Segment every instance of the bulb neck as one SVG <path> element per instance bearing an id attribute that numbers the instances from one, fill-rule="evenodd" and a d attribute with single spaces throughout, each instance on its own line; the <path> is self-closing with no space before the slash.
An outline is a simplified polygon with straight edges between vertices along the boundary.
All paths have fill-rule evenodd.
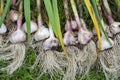
<path id="1" fill-rule="evenodd" d="M 17 25 L 17 30 L 20 29 L 21 29 L 22 23 L 22 14 L 20 14 L 19 18 L 18 16 Z"/>
<path id="2" fill-rule="evenodd" d="M 110 25 L 114 22 L 112 15 L 113 14 L 109 14 L 108 17 L 108 21 Z"/>
<path id="3" fill-rule="evenodd" d="M 82 23 L 81 23 L 78 15 L 78 13 L 75 17 L 77 25 L 78 25 L 78 30 L 81 30 L 82 28 Z"/>
<path id="4" fill-rule="evenodd" d="M 55 38 L 53 30 L 51 26 L 49 26 L 50 38 Z"/>
<path id="5" fill-rule="evenodd" d="M 38 26 L 40 29 L 43 25 L 41 14 L 39 12 L 38 17 Z"/>
<path id="6" fill-rule="evenodd" d="M 67 19 L 66 24 L 67 31 L 71 31 L 70 32 L 72 31 L 72 26 L 70 21 L 68 20 Z"/>

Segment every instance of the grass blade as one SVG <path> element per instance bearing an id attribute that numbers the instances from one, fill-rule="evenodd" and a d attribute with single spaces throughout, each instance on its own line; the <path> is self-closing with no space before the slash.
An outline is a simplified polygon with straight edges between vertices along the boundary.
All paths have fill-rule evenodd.
<path id="1" fill-rule="evenodd" d="M 0 28 L 1 26 L 4 21 L 7 14 L 7 12 L 9 9 L 12 2 L 12 0 L 7 0 L 7 2 L 3 11 L 2 15 L 0 19 Z"/>

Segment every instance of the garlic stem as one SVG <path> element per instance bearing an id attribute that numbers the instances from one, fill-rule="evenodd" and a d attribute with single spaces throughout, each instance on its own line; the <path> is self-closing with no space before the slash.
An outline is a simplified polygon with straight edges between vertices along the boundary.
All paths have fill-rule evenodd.
<path id="1" fill-rule="evenodd" d="M 103 3 L 108 14 L 108 18 L 109 24 L 111 24 L 115 21 L 114 20 L 112 16 L 111 9 L 110 8 L 107 0 L 103 0 Z"/>
<path id="2" fill-rule="evenodd" d="M 38 10 L 37 8 L 38 12 L 38 26 L 39 28 L 43 26 L 42 18 L 41 13 L 41 2 L 40 1 L 42 0 L 37 0 L 37 6 Z"/>
<path id="3" fill-rule="evenodd" d="M 22 12 L 23 6 L 22 8 L 23 2 L 21 1 L 19 5 L 19 16 L 17 22 L 17 29 L 20 29 L 22 25 Z"/>
<path id="4" fill-rule="evenodd" d="M 16 4 L 17 0 L 12 0 L 12 5 L 14 6 Z"/>
<path id="5" fill-rule="evenodd" d="M 63 0 L 64 4 L 65 13 L 66 19 L 66 30 L 68 31 L 72 31 L 70 19 L 69 13 L 68 2 L 67 0 Z"/>
<path id="6" fill-rule="evenodd" d="M 77 10 L 76 5 L 74 1 L 75 0 L 70 0 L 74 14 L 78 27 L 79 31 L 82 27 L 82 24 L 81 24 Z"/>

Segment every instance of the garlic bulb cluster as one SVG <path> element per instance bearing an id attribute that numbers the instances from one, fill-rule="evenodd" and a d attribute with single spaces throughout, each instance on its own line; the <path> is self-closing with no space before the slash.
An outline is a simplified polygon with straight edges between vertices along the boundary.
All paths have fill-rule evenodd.
<path id="1" fill-rule="evenodd" d="M 52 49 L 53 47 L 57 47 L 59 44 L 59 40 L 56 38 L 55 37 L 51 26 L 49 27 L 50 37 L 44 41 L 43 45 L 43 49 L 46 50 Z"/>
<path id="2" fill-rule="evenodd" d="M 36 32 L 38 28 L 36 23 L 34 21 L 30 21 L 30 26 L 31 24 L 30 29 L 30 33 L 32 33 Z M 27 26 L 26 21 L 22 26 L 22 30 L 26 32 L 27 34 Z"/>
<path id="3" fill-rule="evenodd" d="M 5 24 L 2 24 L 0 28 L 0 34 L 3 34 L 7 32 L 7 29 Z"/>
<path id="4" fill-rule="evenodd" d="M 26 35 L 21 29 L 17 29 L 16 31 L 11 34 L 10 39 L 11 43 L 18 43 L 22 42 L 26 40 Z"/>
<path id="5" fill-rule="evenodd" d="M 17 21 L 18 17 L 19 17 L 18 12 L 19 11 L 12 10 L 9 12 L 9 16 L 10 18 L 13 22 Z"/>
<path id="6" fill-rule="evenodd" d="M 38 41 L 43 40 L 49 37 L 50 34 L 48 28 L 47 28 L 43 26 L 41 26 L 35 34 L 35 40 Z"/>

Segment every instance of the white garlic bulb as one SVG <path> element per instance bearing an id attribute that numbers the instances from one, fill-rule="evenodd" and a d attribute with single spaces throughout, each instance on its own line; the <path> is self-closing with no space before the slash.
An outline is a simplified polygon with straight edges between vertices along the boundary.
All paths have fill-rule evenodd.
<path id="1" fill-rule="evenodd" d="M 11 43 L 17 43 L 22 42 L 26 40 L 26 35 L 21 29 L 17 29 L 16 31 L 11 34 L 10 39 Z"/>
<path id="2" fill-rule="evenodd" d="M 53 47 L 57 47 L 59 44 L 59 40 L 56 38 L 55 37 L 53 31 L 51 27 L 49 27 L 50 35 L 50 37 L 44 41 L 43 45 L 43 49 L 46 50 L 52 49 Z"/>
<path id="3" fill-rule="evenodd" d="M 113 34 L 116 34 L 120 32 L 120 22 L 114 22 L 110 25 L 110 29 Z"/>
<path id="4" fill-rule="evenodd" d="M 43 26 L 41 26 L 35 34 L 35 40 L 38 41 L 43 40 L 49 37 L 50 34 L 48 28 L 47 28 Z"/>
<path id="5" fill-rule="evenodd" d="M 33 21 L 30 21 L 31 26 L 30 27 L 30 31 L 31 29 L 30 33 L 32 33 L 36 32 L 38 28 L 37 24 Z M 22 26 L 22 30 L 24 30 L 27 34 L 27 26 L 26 21 Z"/>
<path id="6" fill-rule="evenodd" d="M 79 29 L 78 35 L 78 39 L 79 43 L 83 44 L 87 44 L 91 39 L 92 37 L 92 33 L 90 31 L 81 29 L 80 31 Z"/>
<path id="7" fill-rule="evenodd" d="M 18 12 L 14 10 L 12 10 L 8 13 L 11 15 L 9 15 L 11 20 L 14 22 L 17 21 L 17 20 L 19 16 Z"/>
<path id="8" fill-rule="evenodd" d="M 2 24 L 0 28 L 0 34 L 3 34 L 7 32 L 7 29 L 5 24 Z"/>
<path id="9" fill-rule="evenodd" d="M 102 38 L 102 44 L 101 44 L 102 46 L 101 50 L 109 49 L 109 48 L 113 47 L 114 43 L 112 39 L 109 38 L 109 39 L 111 43 L 111 44 L 104 38 Z M 97 45 L 99 49 L 100 47 L 100 45 L 98 40 Z"/>

